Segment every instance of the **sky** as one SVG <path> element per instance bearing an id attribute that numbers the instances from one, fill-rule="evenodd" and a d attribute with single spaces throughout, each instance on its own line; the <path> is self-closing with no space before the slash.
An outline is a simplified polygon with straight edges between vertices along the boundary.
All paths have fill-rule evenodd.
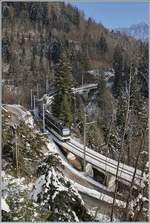
<path id="1" fill-rule="evenodd" d="M 75 1 L 71 3 L 71 4 L 75 6 L 81 10 L 84 11 L 86 18 L 91 17 L 92 19 L 93 17 L 96 22 L 100 22 L 106 27 L 111 29 L 123 27 L 128 27 L 133 24 L 137 24 L 141 22 L 146 22 L 148 25 L 148 2 L 97 2 L 87 2 Z"/>

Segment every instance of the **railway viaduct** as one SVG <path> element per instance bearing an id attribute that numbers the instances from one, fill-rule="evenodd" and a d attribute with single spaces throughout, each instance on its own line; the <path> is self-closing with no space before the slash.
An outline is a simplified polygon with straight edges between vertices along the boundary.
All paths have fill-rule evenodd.
<path id="1" fill-rule="evenodd" d="M 117 170 L 117 166 L 118 162 L 115 160 L 109 158 L 94 151 L 87 147 L 86 148 L 86 162 L 91 164 L 93 168 L 97 169 L 99 172 L 104 174 L 107 180 L 107 186 L 111 188 L 112 190 L 114 189 L 116 172 Z M 53 135 L 52 134 L 53 139 L 57 144 L 63 148 L 64 148 L 78 157 L 80 157 L 82 160 L 84 156 L 84 146 L 81 144 L 72 139 L 69 139 L 71 140 L 67 142 L 63 142 L 61 141 Z M 118 177 L 118 181 L 126 185 L 130 185 L 130 184 L 132 180 L 135 169 L 136 168 L 127 165 L 123 163 L 120 163 L 119 166 Z M 141 180 L 142 179 L 141 175 L 142 175 L 141 171 L 137 169 L 136 172 L 135 179 L 134 181 L 135 185 L 140 186 Z"/>
<path id="2" fill-rule="evenodd" d="M 117 168 L 118 162 L 92 150 L 90 148 L 86 148 L 86 162 L 91 164 L 94 169 L 105 175 L 108 187 L 111 187 L 113 191 L 113 189 L 115 184 L 115 179 Z M 83 159 L 84 155 L 84 145 L 80 144 L 72 139 L 68 142 L 63 142 L 61 141 L 53 135 L 52 134 L 53 139 L 57 144 L 66 149 L 81 159 Z M 126 185 L 130 185 L 131 182 L 134 174 L 135 168 L 127 165 L 123 163 L 120 163 L 119 166 L 118 177 L 118 181 Z M 82 94 L 87 92 L 88 93 L 92 90 L 93 90 L 97 89 L 98 85 L 98 84 L 93 83 L 95 84 L 87 84 L 77 88 L 72 88 L 73 93 L 75 94 L 77 93 Z M 142 175 L 141 171 L 137 169 L 136 172 L 134 181 L 135 185 L 139 186 L 141 182 Z"/>

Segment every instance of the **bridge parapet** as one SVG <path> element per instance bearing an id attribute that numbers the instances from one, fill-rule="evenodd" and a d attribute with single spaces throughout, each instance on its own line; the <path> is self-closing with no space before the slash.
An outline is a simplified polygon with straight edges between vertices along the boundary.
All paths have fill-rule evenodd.
<path id="1" fill-rule="evenodd" d="M 84 85 L 80 87 L 76 88 L 72 88 L 73 93 L 75 94 L 76 93 L 89 92 L 90 90 L 97 89 L 98 84 L 86 84 L 88 85 Z"/>
<path id="2" fill-rule="evenodd" d="M 118 162 L 115 160 L 109 158 L 88 148 L 86 148 L 86 161 L 91 164 L 92 164 L 93 167 L 105 174 L 106 173 L 108 173 L 112 175 L 112 176 L 116 176 L 117 166 Z M 126 184 L 130 184 L 131 183 L 135 168 L 122 163 L 120 163 L 119 167 L 118 176 L 118 180 Z M 75 153 L 82 158 L 83 158 L 84 148 L 83 144 L 77 143 L 77 145 L 73 139 L 73 144 L 72 142 L 68 143 L 67 144 L 68 149 L 71 149 L 73 153 Z M 137 169 L 136 172 L 135 179 L 134 183 L 138 186 L 140 185 L 141 181 L 141 171 Z M 69 148 L 68 146 L 69 144 Z"/>

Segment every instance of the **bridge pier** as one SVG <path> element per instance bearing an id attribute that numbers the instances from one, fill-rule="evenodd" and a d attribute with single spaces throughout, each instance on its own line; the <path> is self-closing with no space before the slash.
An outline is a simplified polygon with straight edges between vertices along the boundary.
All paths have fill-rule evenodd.
<path id="1" fill-rule="evenodd" d="M 89 163 L 87 163 L 85 169 L 87 175 L 93 178 L 94 176 L 94 172 L 91 164 Z"/>
<path id="2" fill-rule="evenodd" d="M 94 167 L 93 166 L 94 174 L 94 178 L 98 181 L 106 186 L 113 192 L 115 189 L 115 176 L 107 172 Z"/>
<path id="3" fill-rule="evenodd" d="M 116 179 L 115 176 L 112 175 L 107 173 L 106 180 L 106 185 L 113 193 L 115 190 L 115 183 L 116 185 L 115 180 Z"/>
<path id="4" fill-rule="evenodd" d="M 86 167 L 88 172 L 91 177 L 92 175 L 94 179 L 100 183 L 108 187 L 112 191 L 114 191 L 115 187 L 115 174 L 114 169 L 118 168 L 117 167 L 117 161 L 113 160 L 102 155 L 90 149 L 87 150 L 86 158 L 86 162 L 91 164 Z M 131 181 L 132 179 L 132 175 L 130 175 L 134 173 L 134 168 L 121 163 L 121 167 L 122 165 L 124 167 L 119 168 L 119 175 L 117 180 L 118 182 L 118 191 L 123 190 L 123 185 L 126 187 L 130 186 Z M 61 143 L 55 139 L 56 143 L 64 150 L 66 151 L 66 155 L 68 150 L 76 156 L 77 156 L 79 161 L 80 161 L 81 166 L 82 167 L 78 168 L 83 170 L 83 156 L 84 152 L 83 147 L 79 147 L 79 142 L 77 146 L 76 143 L 72 142 L 66 143 L 63 142 L 63 146 L 62 144 L 61 146 L 62 142 Z M 140 184 L 141 175 L 141 171 L 137 169 L 136 178 L 136 186 L 139 186 Z M 108 166 L 109 168 L 106 167 Z"/>

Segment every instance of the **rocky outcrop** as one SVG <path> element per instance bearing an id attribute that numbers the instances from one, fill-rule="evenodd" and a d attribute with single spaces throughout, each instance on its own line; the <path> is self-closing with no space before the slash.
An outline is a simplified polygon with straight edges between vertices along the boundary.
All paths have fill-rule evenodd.
<path id="1" fill-rule="evenodd" d="M 82 170 L 82 166 L 80 160 L 79 162 L 79 158 L 78 160 L 77 157 L 73 154 L 69 152 L 67 156 L 67 158 L 70 164 L 78 170 Z"/>

